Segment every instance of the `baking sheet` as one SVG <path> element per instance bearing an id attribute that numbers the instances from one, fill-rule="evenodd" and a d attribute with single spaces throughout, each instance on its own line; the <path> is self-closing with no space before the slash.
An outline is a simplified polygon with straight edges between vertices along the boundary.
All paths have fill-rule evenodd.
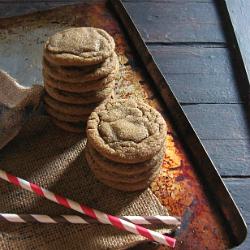
<path id="1" fill-rule="evenodd" d="M 167 152 L 162 169 L 161 175 L 152 183 L 151 188 L 163 205 L 167 207 L 170 213 L 183 217 L 183 225 L 177 236 L 177 244 L 176 249 L 223 249 L 235 246 L 243 240 L 246 234 L 246 228 L 241 216 L 209 159 L 202 147 L 170 89 L 151 58 L 137 31 L 122 5 L 119 1 L 110 1 L 107 5 L 107 1 L 87 2 L 79 5 L 65 6 L 46 11 L 33 13 L 24 16 L 2 19 L 0 23 L 0 52 L 1 56 L 0 67 L 9 73 L 25 86 L 30 86 L 35 83 L 42 84 L 41 64 L 43 44 L 51 34 L 69 27 L 92 26 L 105 29 L 114 37 L 121 67 L 120 78 L 116 92 L 116 96 L 126 98 L 132 96 L 136 98 L 142 98 L 161 112 L 165 118 L 169 128 Z M 216 194 L 209 184 L 210 182 L 219 190 Z"/>

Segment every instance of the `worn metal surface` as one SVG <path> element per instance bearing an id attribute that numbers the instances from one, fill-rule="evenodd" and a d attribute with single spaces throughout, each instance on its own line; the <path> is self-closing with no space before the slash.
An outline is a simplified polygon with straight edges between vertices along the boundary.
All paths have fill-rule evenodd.
<path id="1" fill-rule="evenodd" d="M 185 145 L 190 154 L 189 155 L 193 161 L 193 167 L 199 175 L 205 188 L 208 197 L 210 197 L 210 204 L 214 204 L 214 208 L 220 209 L 217 211 L 221 213 L 221 218 L 223 218 L 225 227 L 230 238 L 230 243 L 227 247 L 238 245 L 245 239 L 247 232 L 247 227 L 238 209 L 219 175 L 217 170 L 208 156 L 195 132 L 170 88 L 153 59 L 139 33 L 130 17 L 127 13 L 125 8 L 120 1 L 111 0 L 116 11 L 119 15 L 120 19 L 131 39 L 140 57 L 151 77 L 154 81 L 155 85 L 164 101 L 166 105 L 166 109 L 169 113 L 169 117 L 171 117 L 179 136 L 181 137 L 183 145 Z M 218 249 L 219 246 L 215 246 L 210 249 Z M 211 237 L 210 242 L 210 246 L 213 241 Z"/>
<path id="2" fill-rule="evenodd" d="M 228 212 L 227 219 L 232 221 L 226 221 L 217 205 L 216 195 L 208 197 L 211 191 L 208 185 L 201 176 L 202 165 L 207 166 L 207 156 L 205 152 L 200 152 L 199 143 L 196 136 L 193 145 L 189 145 L 193 151 L 200 155 L 200 165 L 195 165 L 189 160 L 188 147 L 184 148 L 184 138 L 180 138 L 174 129 L 175 125 L 172 121 L 170 113 L 178 115 L 182 112 L 180 108 L 173 110 L 178 104 L 159 77 L 157 83 L 161 84 L 163 97 L 169 100 L 167 108 L 157 92 L 153 82 L 148 76 L 143 65 L 141 64 L 138 56 L 129 44 L 128 38 L 124 33 L 116 17 L 104 2 L 85 4 L 74 6 L 62 7 L 41 13 L 31 14 L 26 16 L 0 20 L 0 52 L 1 56 L 0 67 L 16 77 L 19 82 L 26 86 L 36 83 L 42 83 L 41 69 L 42 49 L 43 44 L 47 37 L 59 30 L 74 26 L 93 26 L 102 28 L 108 31 L 115 39 L 121 67 L 120 78 L 116 92 L 117 96 L 125 97 L 132 96 L 136 98 L 142 98 L 155 107 L 163 114 L 169 127 L 167 152 L 160 176 L 151 186 L 154 193 L 172 214 L 183 216 L 183 226 L 177 236 L 177 249 L 225 249 L 235 245 L 244 239 L 246 233 L 244 225 L 238 212 L 221 182 L 217 183 L 218 173 L 207 171 L 212 177 L 209 182 L 215 182 L 219 194 L 226 195 L 224 201 L 229 203 L 223 203 L 224 213 Z M 187 126 L 182 132 L 188 137 L 191 129 Z M 147 65 L 153 70 L 155 66 L 149 57 Z M 232 207 L 236 217 L 232 218 L 230 211 Z M 128 22 L 126 28 L 132 28 L 130 21 L 125 19 Z M 124 18 L 124 13 L 120 8 L 119 12 Z M 233 238 L 233 229 L 234 233 L 237 239 Z M 134 39 L 139 37 L 134 34 Z M 142 53 L 142 47 L 138 53 Z M 229 224 L 234 224 L 233 228 Z M 241 236 L 236 234 L 241 232 Z"/>

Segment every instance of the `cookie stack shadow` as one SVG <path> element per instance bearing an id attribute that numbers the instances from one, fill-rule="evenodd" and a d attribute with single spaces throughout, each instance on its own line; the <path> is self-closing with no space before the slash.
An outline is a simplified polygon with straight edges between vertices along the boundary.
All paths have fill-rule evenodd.
<path id="1" fill-rule="evenodd" d="M 116 46 L 113 39 L 105 30 L 89 27 L 82 27 L 80 28 L 71 28 L 57 33 L 49 38 L 45 44 L 44 48 L 43 65 L 43 72 L 44 84 L 46 92 L 44 99 L 46 110 L 54 124 L 63 129 L 71 132 L 82 133 L 85 129 L 87 120 L 91 112 L 103 101 L 114 96 L 115 81 L 119 70 L 118 58 L 114 50 Z"/>
<path id="2" fill-rule="evenodd" d="M 123 191 L 135 191 L 142 190 L 148 187 L 153 180 L 157 177 L 161 167 L 165 153 L 166 145 L 166 138 L 167 130 L 165 121 L 159 112 L 141 101 L 117 99 L 108 101 L 103 103 L 90 115 L 87 126 L 87 145 L 85 149 L 85 153 L 86 159 L 90 168 L 98 180 L 108 186 Z"/>

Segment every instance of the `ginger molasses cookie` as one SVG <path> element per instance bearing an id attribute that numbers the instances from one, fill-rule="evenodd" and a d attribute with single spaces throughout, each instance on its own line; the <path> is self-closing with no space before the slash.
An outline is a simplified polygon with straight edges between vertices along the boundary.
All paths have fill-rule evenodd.
<path id="1" fill-rule="evenodd" d="M 83 93 L 91 91 L 95 91 L 101 89 L 102 89 L 111 82 L 117 79 L 117 77 L 118 69 L 116 69 L 110 73 L 107 77 L 97 80 L 93 81 L 81 82 L 73 82 L 75 83 L 70 82 L 57 80 L 50 76 L 43 70 L 43 74 L 44 80 L 50 87 L 69 92 L 76 93 Z"/>
<path id="2" fill-rule="evenodd" d="M 157 162 L 156 163 L 154 166 L 147 170 L 144 170 L 143 172 L 135 174 L 125 175 L 118 173 L 106 170 L 103 166 L 99 164 L 93 156 L 94 155 L 91 155 L 88 149 L 88 148 L 85 149 L 85 153 L 90 155 L 90 156 L 94 158 L 94 162 L 96 163 L 89 166 L 94 173 L 96 173 L 106 179 L 112 181 L 118 182 L 122 182 L 130 184 L 136 183 L 142 181 L 147 181 L 154 173 L 158 171 L 162 164 L 162 159 Z M 115 166 L 116 164 L 117 163 L 110 161 L 110 164 L 114 163 Z"/>
<path id="3" fill-rule="evenodd" d="M 45 81 L 45 89 L 48 94 L 53 98 L 56 100 L 66 103 L 75 104 L 87 104 L 100 102 L 104 100 L 109 97 L 114 89 L 115 85 L 115 81 L 112 81 L 106 86 L 102 89 L 96 91 L 92 91 L 84 93 L 73 93 L 60 90 L 50 87 Z"/>
<path id="4" fill-rule="evenodd" d="M 156 179 L 159 173 L 160 172 L 156 172 L 151 178 L 146 181 L 141 181 L 137 183 L 129 184 L 121 182 L 110 181 L 100 176 L 98 176 L 98 174 L 95 175 L 98 180 L 104 184 L 112 188 L 125 192 L 133 192 L 141 190 L 143 190 L 149 187 L 152 182 Z"/>
<path id="5" fill-rule="evenodd" d="M 144 180 L 133 183 L 129 183 L 118 181 L 112 181 L 106 178 L 99 174 L 99 172 L 94 172 L 95 177 L 101 182 L 106 185 L 115 189 L 119 189 L 118 190 L 130 192 L 142 190 L 148 187 L 152 182 L 158 175 L 160 170 L 160 168 L 158 168 L 158 170 L 152 175 L 148 178 Z M 95 160 L 91 155 L 86 152 L 85 153 L 87 162 L 89 166 L 95 166 L 96 164 Z"/>
<path id="6" fill-rule="evenodd" d="M 86 123 L 84 122 L 73 123 L 61 121 L 51 117 L 50 118 L 55 125 L 64 130 L 69 132 L 78 133 L 85 133 L 85 131 Z"/>
<path id="7" fill-rule="evenodd" d="M 98 104 L 99 103 L 91 104 L 81 105 L 69 104 L 63 103 L 56 100 L 52 98 L 48 95 L 46 94 L 44 97 L 44 101 L 47 105 L 51 107 L 56 111 L 58 111 L 65 114 L 80 116 L 81 115 L 88 115 L 95 109 Z"/>
<path id="8" fill-rule="evenodd" d="M 112 161 L 106 158 L 100 154 L 91 146 L 89 142 L 88 141 L 86 148 L 89 154 L 94 158 L 96 163 L 99 166 L 100 170 L 124 176 L 128 176 L 137 175 L 139 174 L 143 176 L 143 173 L 150 171 L 159 163 L 162 163 L 164 155 L 165 155 L 165 144 L 162 148 L 157 154 L 150 159 L 146 161 L 138 163 L 131 163 L 133 164 L 125 163 L 120 163 Z"/>
<path id="9" fill-rule="evenodd" d="M 66 114 L 55 110 L 51 107 L 49 105 L 45 104 L 45 109 L 49 115 L 57 119 L 57 120 L 62 121 L 74 123 L 82 122 L 86 123 L 88 119 L 88 115 L 78 115 L 80 116 Z"/>
<path id="10" fill-rule="evenodd" d="M 101 79 L 107 76 L 119 66 L 117 55 L 114 52 L 111 57 L 107 58 L 103 63 L 97 65 L 85 67 L 67 66 L 60 66 L 49 63 L 45 58 L 43 61 L 43 67 L 45 72 L 55 79 L 70 82 L 76 82 L 91 81 Z"/>
<path id="11" fill-rule="evenodd" d="M 79 27 L 77 28 L 70 28 L 63 31 L 57 33 L 50 37 L 46 43 L 45 42 L 44 53 L 45 57 L 50 61 L 56 64 L 63 65 L 90 65 L 97 64 L 103 62 L 106 58 L 110 57 L 115 48 L 115 44 L 113 38 L 105 31 L 101 29 L 90 27 Z"/>
<path id="12" fill-rule="evenodd" d="M 92 112 L 87 123 L 87 138 L 91 145 L 102 155 L 111 160 L 124 163 L 136 163 L 145 161 L 150 159 L 160 151 L 166 139 L 166 124 L 161 114 L 152 107 L 146 104 L 142 101 L 138 101 L 131 99 L 127 100 L 123 99 L 117 99 L 111 100 L 111 99 L 103 103 Z"/>

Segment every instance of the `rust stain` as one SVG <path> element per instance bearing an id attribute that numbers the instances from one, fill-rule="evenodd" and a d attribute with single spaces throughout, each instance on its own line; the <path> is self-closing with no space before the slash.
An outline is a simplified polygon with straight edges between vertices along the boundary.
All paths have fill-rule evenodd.
<path id="1" fill-rule="evenodd" d="M 229 242 L 217 212 L 208 200 L 205 190 L 190 161 L 182 146 L 181 141 L 175 133 L 171 123 L 167 118 L 162 104 L 158 101 L 157 96 L 152 87 L 152 83 L 145 72 L 140 65 L 123 32 L 116 20 L 109 11 L 102 3 L 89 8 L 92 14 L 88 22 L 83 20 L 82 25 L 86 23 L 105 29 L 114 37 L 116 42 L 121 68 L 120 78 L 116 92 L 117 96 L 122 97 L 127 97 L 132 96 L 136 98 L 142 98 L 161 112 L 166 119 L 169 129 L 167 136 L 167 143 L 166 154 L 159 177 L 151 184 L 151 188 L 154 193 L 159 199 L 163 205 L 167 207 L 170 213 L 180 216 L 184 216 L 186 227 L 182 228 L 177 237 L 178 241 L 176 249 L 224 249 L 228 248 Z M 164 247 L 159 248 L 164 250 Z"/>
<path id="2" fill-rule="evenodd" d="M 206 191 L 199 178 L 187 154 L 182 146 L 181 140 L 175 132 L 174 127 L 168 119 L 162 104 L 153 88 L 153 84 L 140 64 L 123 31 L 115 17 L 102 1 L 101 3 L 85 4 L 74 6 L 63 7 L 53 10 L 18 18 L 0 21 L 0 30 L 4 30 L 8 27 L 7 34 L 16 33 L 15 29 L 21 25 L 24 31 L 28 29 L 33 30 L 43 27 L 53 27 L 58 30 L 74 26 L 92 26 L 102 28 L 109 32 L 114 38 L 116 42 L 116 51 L 119 56 L 120 65 L 121 67 L 119 79 L 116 88 L 116 96 L 125 98 L 129 97 L 142 98 L 161 112 L 166 119 L 168 127 L 166 154 L 159 177 L 151 184 L 151 189 L 161 202 L 169 211 L 173 215 L 183 216 L 183 226 L 177 236 L 177 244 L 176 249 L 227 249 L 230 244 L 228 237 L 222 225 L 223 223 L 212 202 L 208 200 Z M 1 32 L 1 38 L 6 37 L 6 33 Z M 160 247 L 161 250 L 166 248 Z"/>

